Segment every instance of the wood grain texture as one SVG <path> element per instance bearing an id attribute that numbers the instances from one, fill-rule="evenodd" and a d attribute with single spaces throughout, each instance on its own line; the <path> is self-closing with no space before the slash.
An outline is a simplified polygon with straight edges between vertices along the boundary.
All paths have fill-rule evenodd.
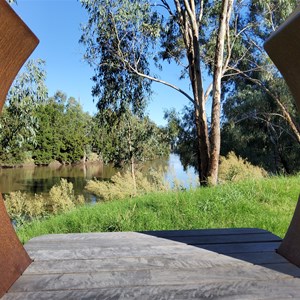
<path id="1" fill-rule="evenodd" d="M 28 250 L 29 255 L 36 261 L 41 260 L 56 260 L 91 259 L 107 258 L 122 257 L 144 257 L 162 255 L 189 254 L 187 253 L 197 254 L 202 253 L 203 256 L 211 255 L 211 252 L 204 249 L 198 249 L 198 248 L 186 245 L 170 246 L 166 245 L 160 246 L 134 247 L 128 247 L 127 245 L 111 248 L 100 248 L 102 247 L 93 248 L 92 244 L 86 249 L 77 248 L 64 250 L 65 249 L 51 250 Z M 26 250 L 26 244 L 25 247 Z"/>
<path id="2" fill-rule="evenodd" d="M 298 269 L 274 251 L 281 239 L 268 232 L 254 229 L 233 229 L 223 230 L 206 230 L 154 232 L 147 232 L 89 233 L 85 234 L 49 235 L 34 238 L 25 245 L 34 261 L 3 299 L 149 299 L 277 299 L 300 298 L 300 279 L 293 277 L 300 275 Z M 182 241 L 192 242 L 197 241 L 197 245 L 190 245 Z"/>
<path id="3" fill-rule="evenodd" d="M 190 269 L 210 268 L 220 266 L 236 266 L 245 265 L 245 262 L 239 261 L 231 257 L 215 254 L 204 255 L 195 253 L 178 254 L 170 256 L 171 255 L 162 255 L 138 257 L 123 257 L 82 260 L 56 260 L 34 261 L 26 271 L 26 274 L 48 274 L 71 273 L 82 273 L 91 272 L 116 270 L 120 271 L 133 270 L 158 269 Z"/>
<path id="4" fill-rule="evenodd" d="M 282 273 L 273 271 L 263 267 L 251 266 L 247 264 L 246 266 L 239 265 L 235 268 L 231 266 L 221 266 L 210 268 L 200 268 L 199 270 L 191 269 L 167 269 L 159 270 L 155 269 L 118 271 L 114 270 L 83 273 L 43 274 L 34 275 L 24 274 L 11 288 L 10 292 L 22 292 L 39 291 L 56 290 L 106 288 L 138 286 L 167 285 L 172 285 L 212 282 L 229 282 L 234 283 L 241 280 L 245 281 L 250 280 L 263 280 L 290 279 L 290 276 Z"/>
<path id="5" fill-rule="evenodd" d="M 211 299 L 234 300 L 240 300 L 245 299 L 249 300 L 260 299 L 280 300 L 289 299 L 299 299 L 300 290 L 299 281 L 294 279 L 288 280 L 279 280 L 270 281 L 240 280 L 234 283 L 229 281 L 213 282 L 208 281 L 186 285 L 184 284 L 175 285 L 141 286 L 105 288 L 74 290 L 70 289 L 68 290 L 36 292 L 9 293 L 4 296 L 3 300 L 64 300 L 68 299 L 72 300 L 77 299 L 99 299 L 103 300 L 129 299 L 149 300 L 174 299 L 182 300 L 191 299 Z"/>

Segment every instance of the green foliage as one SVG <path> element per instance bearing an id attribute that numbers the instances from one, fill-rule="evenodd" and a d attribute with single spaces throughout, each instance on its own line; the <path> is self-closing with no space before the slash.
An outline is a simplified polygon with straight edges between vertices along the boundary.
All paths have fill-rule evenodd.
<path id="1" fill-rule="evenodd" d="M 289 225 L 299 194 L 299 176 L 291 177 L 278 177 L 256 180 L 249 180 L 237 183 L 230 183 L 211 188 L 204 188 L 180 192 L 176 191 L 149 194 L 126 200 L 103 202 L 96 205 L 81 207 L 65 214 L 51 217 L 45 220 L 28 223 L 18 230 L 19 238 L 24 242 L 33 237 L 45 234 L 56 233 L 89 232 L 122 231 L 165 230 L 175 229 L 180 230 L 206 228 L 232 228 L 251 227 L 265 229 L 283 237 Z"/>
<path id="2" fill-rule="evenodd" d="M 185 106 L 181 114 L 180 114 L 175 111 L 170 111 L 165 113 L 165 119 L 168 121 L 167 128 L 168 131 L 174 132 L 173 139 L 173 152 L 180 156 L 180 160 L 185 170 L 190 166 L 194 167 L 198 171 L 199 164 L 198 163 L 198 149 L 197 136 L 195 124 L 195 118 L 194 109 L 190 106 Z M 175 133 L 177 135 L 176 140 L 174 137 Z"/>
<path id="3" fill-rule="evenodd" d="M 74 199 L 73 184 L 64 179 L 61 179 L 60 185 L 56 185 L 52 187 L 49 193 L 49 201 L 48 203 L 51 208 L 51 213 L 56 214 L 63 211 L 69 210 L 75 207 Z"/>
<path id="4" fill-rule="evenodd" d="M 0 125 L 3 129 L 0 135 L 2 142 L 0 146 L 0 166 L 12 166 L 31 161 L 38 165 L 47 165 L 53 161 L 58 161 L 63 164 L 68 164 L 102 159 L 105 163 L 112 162 L 119 166 L 125 164 L 133 157 L 138 162 L 150 160 L 169 154 L 169 140 L 165 131 L 154 124 L 148 117 L 136 116 L 131 112 L 127 111 L 121 114 L 110 111 L 100 112 L 93 118 L 87 113 L 83 112 L 81 105 L 72 97 L 68 98 L 63 92 L 57 91 L 53 96 L 37 103 L 30 113 L 35 122 L 34 143 L 28 138 L 17 143 L 18 139 L 17 129 L 24 123 L 19 115 L 15 117 L 10 107 L 5 107 L 3 113 L 0 117 Z M 25 128 L 20 128 L 21 132 L 26 132 Z M 95 157 L 91 157 L 93 152 Z"/>
<path id="5" fill-rule="evenodd" d="M 36 145 L 36 134 L 38 127 L 38 123 L 35 114 L 35 110 L 38 105 L 46 100 L 47 96 L 47 88 L 45 85 L 46 74 L 44 68 L 45 62 L 41 60 L 31 61 L 26 64 L 24 72 L 20 73 L 15 80 L 8 94 L 7 101 L 0 118 L 0 165 L 7 165 L 20 163 L 24 160 L 23 151 L 27 150 L 28 145 Z"/>
<path id="6" fill-rule="evenodd" d="M 77 162 L 82 160 L 91 142 L 90 129 L 90 124 L 92 119 L 88 114 L 83 112 L 82 108 L 78 102 L 71 96 L 67 101 L 67 96 L 63 93 L 59 91 L 51 98 L 37 108 L 37 118 L 39 122 L 39 128 L 37 138 L 37 144 L 33 152 L 33 158 L 37 164 L 49 164 L 52 160 L 57 160 L 64 164 Z"/>
<path id="7" fill-rule="evenodd" d="M 229 152 L 226 157 L 220 157 L 219 177 L 219 181 L 223 183 L 224 182 L 236 182 L 245 180 L 250 179 L 260 179 L 267 176 L 267 172 L 263 169 L 257 166 L 252 165 L 246 160 L 240 157 L 237 157 L 234 152 Z"/>
<path id="8" fill-rule="evenodd" d="M 131 172 L 127 171 L 122 174 L 118 172 L 108 181 L 89 180 L 86 185 L 85 189 L 99 197 L 100 199 L 105 200 L 123 199 L 145 194 L 157 191 L 166 191 L 168 188 L 168 186 L 164 179 L 164 174 L 162 172 L 151 170 L 148 174 L 144 174 L 140 172 L 135 173 L 136 180 L 135 184 Z M 136 192 L 134 187 L 136 184 Z"/>
<path id="9" fill-rule="evenodd" d="M 41 197 L 37 195 L 31 198 L 29 198 L 27 194 L 19 191 L 15 192 L 13 192 L 6 196 L 5 199 L 5 203 L 7 211 L 11 219 L 15 219 L 16 220 L 21 219 L 25 215 L 31 218 L 33 218 L 42 215 L 44 212 L 44 199 L 41 199 Z"/>
<path id="10" fill-rule="evenodd" d="M 167 135 L 164 130 L 158 127 L 147 117 L 138 117 L 128 110 L 121 115 L 111 111 L 103 111 L 98 113 L 95 120 L 97 122 L 98 130 L 98 136 L 93 140 L 94 146 L 93 148 L 97 148 L 104 162 L 112 162 L 118 167 L 122 166 L 128 163 L 133 159 L 136 163 L 152 160 L 158 157 L 169 155 L 169 141 Z"/>
<path id="11" fill-rule="evenodd" d="M 87 11 L 89 20 L 85 26 L 82 26 L 82 34 L 80 42 L 86 46 L 85 60 L 95 69 L 95 76 L 92 78 L 95 83 L 92 92 L 93 96 L 98 98 L 98 108 L 101 110 L 123 111 L 129 104 L 134 114 L 143 113 L 146 101 L 146 97 L 150 92 L 150 82 L 142 78 L 131 70 L 130 66 L 135 66 L 138 72 L 145 74 L 149 74 L 149 63 L 147 59 L 150 50 L 154 45 L 159 27 L 156 18 L 156 14 L 151 14 L 151 7 L 149 1 L 143 0 L 112 0 L 98 0 L 94 1 L 86 0 L 81 0 L 82 5 Z"/>
<path id="12" fill-rule="evenodd" d="M 15 192 L 11 192 L 10 194 L 5 196 L 5 205 L 10 218 L 17 222 L 17 224 L 22 224 L 23 221 L 27 219 L 33 219 L 45 216 L 51 214 L 56 214 L 70 210 L 76 206 L 84 204 L 85 201 L 82 195 L 75 197 L 73 189 L 73 184 L 68 182 L 65 179 L 61 179 L 60 184 L 53 186 L 50 191 L 49 195 L 35 194 L 33 197 L 26 193 L 19 191 Z"/>
<path id="13" fill-rule="evenodd" d="M 252 84 L 244 84 L 240 83 L 234 94 L 228 96 L 223 106 L 223 110 L 225 119 L 222 130 L 222 155 L 226 155 L 228 152 L 233 151 L 238 155 L 247 158 L 249 162 L 255 165 L 260 165 L 269 172 L 280 174 L 282 173 L 289 174 L 298 172 L 300 169 L 300 145 L 294 137 L 293 133 L 273 99 L 264 92 L 258 89 L 253 88 Z M 273 78 L 270 87 L 280 98 L 282 102 L 289 111 L 294 119 L 299 123 L 300 119 L 297 115 L 295 105 L 282 78 L 276 80 Z"/>

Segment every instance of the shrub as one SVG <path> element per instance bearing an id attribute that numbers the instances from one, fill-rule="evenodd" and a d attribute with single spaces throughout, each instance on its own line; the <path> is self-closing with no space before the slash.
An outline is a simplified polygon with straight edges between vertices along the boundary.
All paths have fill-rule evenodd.
<path id="1" fill-rule="evenodd" d="M 262 168 L 251 164 L 246 160 L 240 157 L 237 157 L 234 152 L 229 152 L 227 156 L 220 158 L 219 177 L 219 182 L 236 182 L 251 178 L 256 179 L 262 178 L 267 176 L 267 172 Z"/>
<path id="2" fill-rule="evenodd" d="M 32 197 L 26 201 L 25 200 L 25 205 L 26 211 L 25 209 L 25 214 L 32 218 L 38 217 L 44 215 L 46 212 L 45 208 L 46 209 L 45 205 L 47 204 L 42 194 L 39 195 L 35 194 L 34 197 Z"/>
<path id="3" fill-rule="evenodd" d="M 85 189 L 99 197 L 100 199 L 105 200 L 122 199 L 144 194 L 157 191 L 164 191 L 168 190 L 168 186 L 164 179 L 163 172 L 160 171 L 150 170 L 148 174 L 145 175 L 137 170 L 136 175 L 136 194 L 135 192 L 133 179 L 130 170 L 122 174 L 120 173 L 115 174 L 109 181 L 89 180 L 86 185 Z"/>
<path id="4" fill-rule="evenodd" d="M 26 194 L 19 191 L 15 192 L 12 192 L 8 195 L 5 198 L 5 203 L 6 209 L 8 213 L 12 219 L 17 219 L 21 218 L 24 214 L 26 209 L 25 206 L 25 204 L 27 200 L 27 196 Z"/>
<path id="5" fill-rule="evenodd" d="M 45 215 L 46 211 L 45 210 L 45 201 L 42 195 L 34 195 L 34 197 L 30 197 L 28 194 L 19 191 L 11 193 L 5 197 L 5 205 L 8 213 L 11 219 L 14 220 L 15 225 L 22 225 L 23 222 L 28 219 L 31 219 Z"/>
<path id="6" fill-rule="evenodd" d="M 99 162 L 101 160 L 98 154 L 94 152 L 90 152 L 87 156 L 87 160 L 90 162 Z"/>
<path id="7" fill-rule="evenodd" d="M 64 179 L 61 179 L 60 184 L 52 187 L 48 195 L 37 195 L 32 196 L 26 193 L 19 191 L 11 193 L 5 197 L 5 203 L 7 211 L 11 219 L 15 220 L 18 223 L 22 223 L 22 220 L 27 219 L 31 219 L 44 216 L 50 213 L 54 213 L 55 214 L 69 210 L 75 207 L 75 206 L 84 204 L 85 201 L 82 195 L 75 197 L 73 189 L 73 184 L 68 182 Z"/>
<path id="8" fill-rule="evenodd" d="M 51 189 L 49 193 L 49 201 L 48 203 L 49 209 L 52 213 L 56 214 L 60 212 L 69 210 L 75 207 L 75 205 L 73 201 L 75 197 L 74 198 L 73 184 L 62 178 L 59 185 L 54 185 Z"/>

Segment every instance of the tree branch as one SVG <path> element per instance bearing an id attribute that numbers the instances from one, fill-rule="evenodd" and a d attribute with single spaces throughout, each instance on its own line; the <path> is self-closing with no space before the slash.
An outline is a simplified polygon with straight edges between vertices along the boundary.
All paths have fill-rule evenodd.
<path id="1" fill-rule="evenodd" d="M 281 103 L 280 99 L 273 94 L 260 80 L 252 78 L 244 72 L 240 70 L 236 69 L 233 70 L 242 75 L 250 81 L 256 84 L 260 87 L 274 100 L 281 110 L 285 119 L 291 128 L 297 140 L 300 145 L 300 133 L 298 129 L 298 125 L 297 125 L 288 111 L 285 106 Z"/>

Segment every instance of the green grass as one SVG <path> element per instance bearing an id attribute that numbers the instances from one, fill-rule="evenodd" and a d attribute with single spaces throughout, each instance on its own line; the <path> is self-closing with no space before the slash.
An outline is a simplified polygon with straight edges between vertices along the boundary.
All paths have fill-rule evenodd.
<path id="1" fill-rule="evenodd" d="M 156 230 L 214 228 L 256 227 L 268 230 L 279 236 L 283 237 L 290 222 L 300 190 L 300 175 L 291 177 L 276 177 L 260 180 L 246 181 L 239 183 L 222 185 L 212 188 L 204 188 L 187 191 L 150 194 L 132 199 L 107 202 L 81 207 L 60 215 L 50 217 L 46 219 L 29 223 L 20 228 L 17 233 L 23 243 L 35 236 L 52 233 L 95 232 Z"/>

